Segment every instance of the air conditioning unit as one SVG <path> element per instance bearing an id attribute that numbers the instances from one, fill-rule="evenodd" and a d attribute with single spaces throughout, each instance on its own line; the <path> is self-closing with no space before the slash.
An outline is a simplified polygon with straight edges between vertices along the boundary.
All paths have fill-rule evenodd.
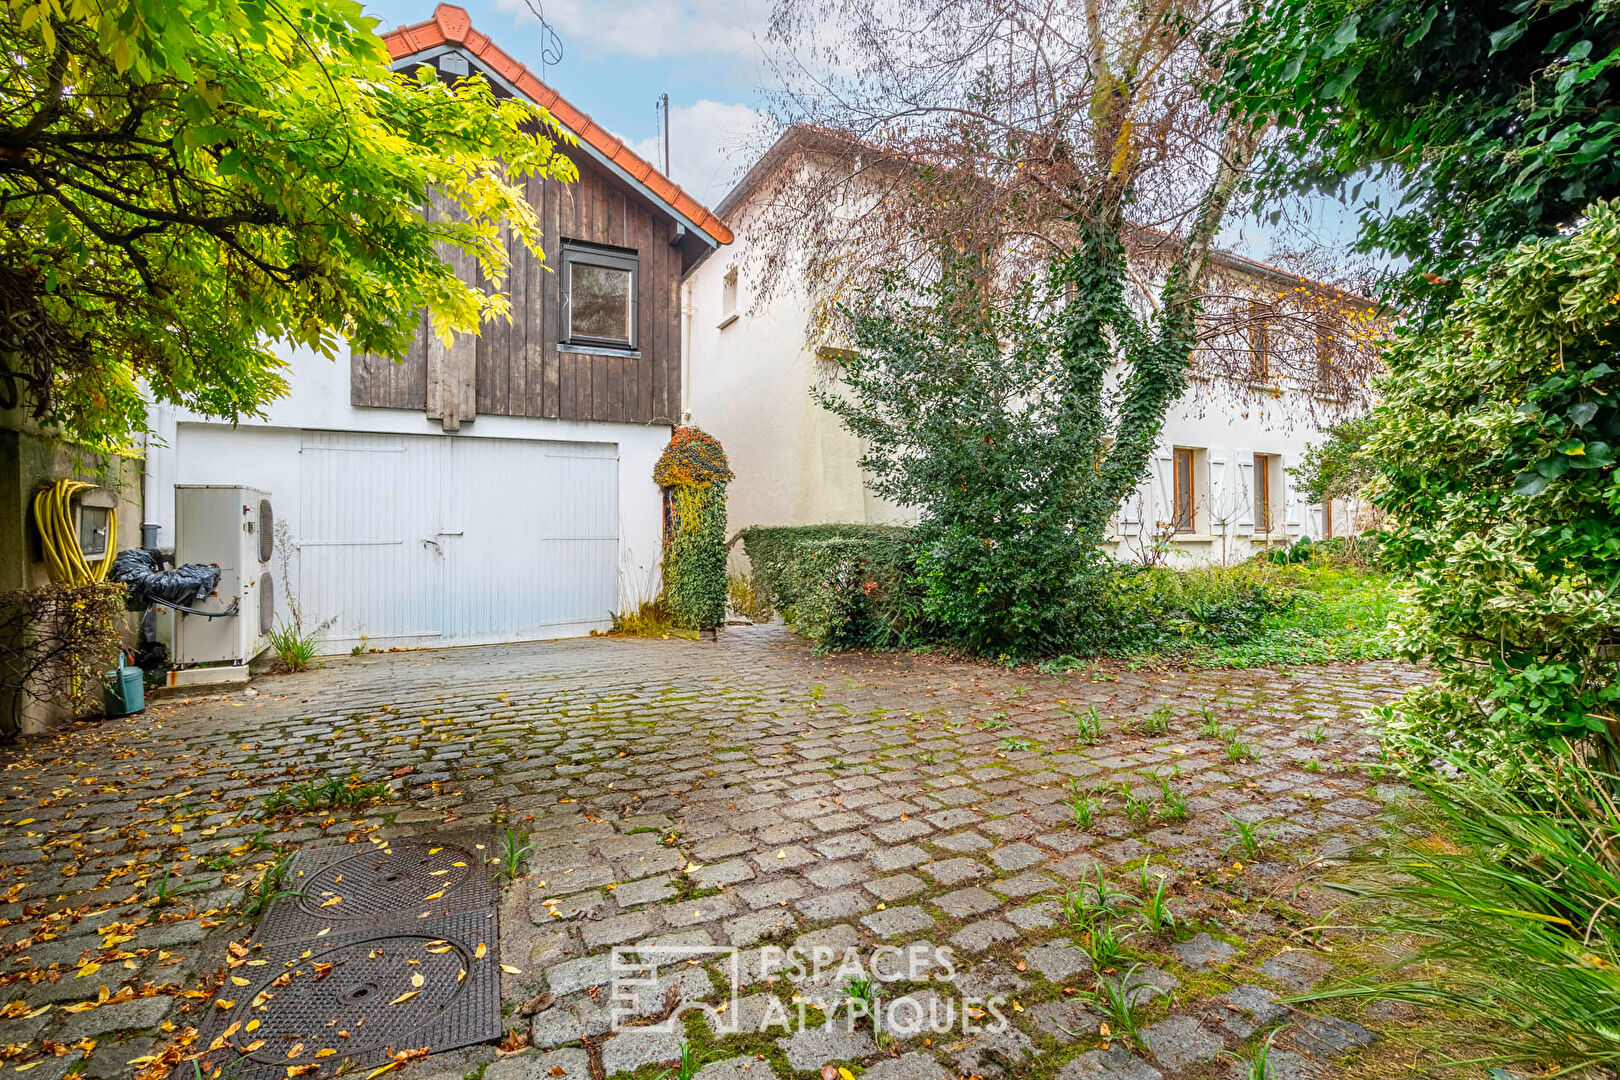
<path id="1" fill-rule="evenodd" d="M 221 572 L 215 595 L 196 607 L 208 613 L 175 612 L 171 658 L 180 671 L 172 673 L 171 683 L 238 681 L 247 678 L 247 664 L 267 646 L 275 615 L 275 583 L 270 564 L 274 549 L 274 515 L 269 493 L 248 487 L 215 485 L 176 485 L 176 563 L 217 565 Z"/>

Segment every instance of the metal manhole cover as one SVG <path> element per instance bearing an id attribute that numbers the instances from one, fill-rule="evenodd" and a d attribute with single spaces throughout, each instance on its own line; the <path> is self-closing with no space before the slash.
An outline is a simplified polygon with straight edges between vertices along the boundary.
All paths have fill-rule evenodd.
<path id="1" fill-rule="evenodd" d="M 412 927 L 257 946 L 229 974 L 249 984 L 220 991 L 230 1005 L 216 1008 L 198 1044 L 205 1048 L 236 1024 L 223 1047 L 203 1056 L 203 1076 L 214 1066 L 241 1080 L 298 1075 L 328 1078 L 347 1064 L 348 1069 L 384 1063 L 401 1050 L 443 1051 L 499 1038 L 503 1032 L 499 1010 L 498 927 L 493 911 L 427 919 Z"/>
<path id="2" fill-rule="evenodd" d="M 414 919 L 493 909 L 496 899 L 489 871 L 494 841 L 487 830 L 463 830 L 454 832 L 424 835 L 373 844 L 349 844 L 301 851 L 291 865 L 285 887 L 300 894 L 275 901 L 266 912 L 255 937 L 263 942 L 313 938 L 318 932 L 347 933 L 378 924 L 378 919 Z"/>

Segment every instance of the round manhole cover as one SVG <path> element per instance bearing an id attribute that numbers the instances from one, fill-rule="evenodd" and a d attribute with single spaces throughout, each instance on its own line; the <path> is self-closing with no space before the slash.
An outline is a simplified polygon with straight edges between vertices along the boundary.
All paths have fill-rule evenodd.
<path id="1" fill-rule="evenodd" d="M 486 877 L 480 864 L 489 856 L 484 852 L 453 844 L 444 845 L 403 843 L 397 846 L 375 847 L 298 876 L 295 887 L 303 894 L 298 905 L 307 913 L 332 921 L 370 918 L 379 913 L 427 913 L 454 909 L 469 901 L 476 903 L 484 896 L 469 897 L 468 890 L 479 891 Z"/>
<path id="2" fill-rule="evenodd" d="M 318 1065 L 335 1067 L 344 1060 L 384 1049 L 394 1052 L 432 1045 L 446 1015 L 462 995 L 475 964 L 489 962 L 476 956 L 477 943 L 402 934 L 342 943 L 323 950 L 318 943 L 288 966 L 234 968 L 233 975 L 254 979 L 236 1000 L 229 1020 L 243 1024 L 231 1041 L 252 1063 L 281 1066 Z"/>

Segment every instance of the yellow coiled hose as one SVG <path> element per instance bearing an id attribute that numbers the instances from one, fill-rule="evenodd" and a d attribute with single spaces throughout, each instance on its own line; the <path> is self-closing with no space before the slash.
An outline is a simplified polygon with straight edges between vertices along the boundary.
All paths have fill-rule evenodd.
<path id="1" fill-rule="evenodd" d="M 33 505 L 35 520 L 40 532 L 48 573 L 53 582 L 66 585 L 87 585 L 104 581 L 116 553 L 117 520 L 115 509 L 109 510 L 108 539 L 105 556 L 93 565 L 87 561 L 80 544 L 72 505 L 74 496 L 83 491 L 93 489 L 95 485 L 71 479 L 61 479 L 36 494 Z"/>

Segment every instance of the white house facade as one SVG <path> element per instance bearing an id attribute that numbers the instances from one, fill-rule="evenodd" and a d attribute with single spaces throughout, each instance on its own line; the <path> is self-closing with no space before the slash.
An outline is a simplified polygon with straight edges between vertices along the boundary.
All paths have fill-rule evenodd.
<path id="1" fill-rule="evenodd" d="M 544 227 L 545 268 L 514 241 L 509 279 L 512 318 L 442 347 L 422 320 L 416 343 L 401 363 L 360 354 L 329 360 L 303 350 L 287 356 L 290 393 L 260 418 L 227 425 L 169 406 L 153 410 L 145 485 L 146 520 L 158 527 L 158 546 L 175 546 L 177 485 L 240 485 L 268 493 L 278 524 L 273 575 L 283 618 L 289 596 L 299 605 L 305 630 L 321 625 L 324 651 L 482 643 L 566 636 L 608 627 L 613 613 L 658 591 L 663 499 L 651 473 L 682 408 L 680 277 L 705 253 L 732 239 L 720 221 L 470 26 L 465 10 L 441 3 L 432 20 L 391 31 L 384 39 L 398 68 L 432 65 L 447 79 L 479 71 L 502 93 L 525 95 L 549 109 L 580 141 L 565 148 L 580 170 L 575 185 L 532 179 L 528 191 Z"/>
<path id="2" fill-rule="evenodd" d="M 861 443 L 813 399 L 812 387 L 836 379 L 836 353 L 816 346 L 808 334 L 813 304 L 805 287 L 775 290 L 763 304 L 750 293 L 748 219 L 752 189 L 762 183 L 757 169 L 716 207 L 737 235 L 734 243 L 705 258 L 688 275 L 683 286 L 688 345 L 687 410 L 691 421 L 720 439 L 737 476 L 728 489 L 729 528 L 838 522 L 905 523 L 915 520 L 915 509 L 889 503 L 871 491 L 859 463 Z M 1335 410 L 1312 389 L 1283 381 L 1241 392 L 1215 379 L 1194 378 L 1183 398 L 1168 412 L 1150 472 L 1116 515 L 1113 550 L 1121 559 L 1171 565 L 1240 561 L 1263 547 L 1349 532 L 1358 509 L 1342 502 L 1312 505 L 1298 489 L 1288 469 L 1299 463 L 1308 445 L 1321 441 L 1321 419 Z M 1223 284 L 1274 295 L 1282 275 L 1273 269 L 1223 251 L 1214 260 Z"/>

